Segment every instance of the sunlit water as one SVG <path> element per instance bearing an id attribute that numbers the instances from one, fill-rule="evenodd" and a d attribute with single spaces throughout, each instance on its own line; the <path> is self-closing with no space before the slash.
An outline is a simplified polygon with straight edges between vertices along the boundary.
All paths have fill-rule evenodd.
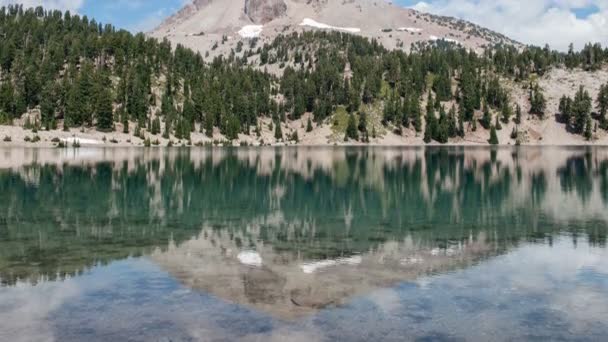
<path id="1" fill-rule="evenodd" d="M 608 148 L 444 148 L 410 149 L 382 148 L 176 149 L 12 149 L 0 149 L 0 341 L 357 341 L 489 341 L 556 340 L 604 341 L 608 333 Z"/>

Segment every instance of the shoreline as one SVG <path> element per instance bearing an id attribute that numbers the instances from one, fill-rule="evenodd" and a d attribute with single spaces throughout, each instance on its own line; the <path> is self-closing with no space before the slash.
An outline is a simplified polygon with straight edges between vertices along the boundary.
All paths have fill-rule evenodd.
<path id="1" fill-rule="evenodd" d="M 401 136 L 388 131 L 382 136 L 372 139 L 369 143 L 355 142 L 346 142 L 338 138 L 329 125 L 322 125 L 317 127 L 311 132 L 305 132 L 298 122 L 286 124 L 285 131 L 297 131 L 300 138 L 299 142 L 289 141 L 276 141 L 271 132 L 263 132 L 260 136 L 239 134 L 239 138 L 230 142 L 216 130 L 212 139 L 199 132 L 192 132 L 190 141 L 177 139 L 173 136 L 168 140 L 159 135 L 146 134 L 146 138 L 150 140 L 150 146 L 145 146 L 145 140 L 128 133 L 116 132 L 100 132 L 92 128 L 74 128 L 69 131 L 57 130 L 46 131 L 42 130 L 35 133 L 30 130 L 26 130 L 19 126 L 6 126 L 0 125 L 0 147 L 58 148 L 60 140 L 67 147 L 72 148 L 76 140 L 82 148 L 147 147 L 151 148 L 170 147 L 211 147 L 215 146 L 252 147 L 275 147 L 290 146 L 313 147 L 338 147 L 343 146 L 366 147 L 431 147 L 435 146 L 464 147 L 518 146 L 508 135 L 510 129 L 506 128 L 499 132 L 499 145 L 490 145 L 485 139 L 486 133 L 482 128 L 463 139 L 458 138 L 445 144 L 441 144 L 434 142 L 428 144 L 423 142 L 423 134 L 408 130 Z M 545 138 L 522 142 L 519 146 L 541 146 L 547 147 L 582 146 L 608 147 L 608 135 L 602 134 L 596 139 L 590 142 L 585 140 L 580 136 L 572 134 L 561 134 L 554 137 L 550 135 Z"/>

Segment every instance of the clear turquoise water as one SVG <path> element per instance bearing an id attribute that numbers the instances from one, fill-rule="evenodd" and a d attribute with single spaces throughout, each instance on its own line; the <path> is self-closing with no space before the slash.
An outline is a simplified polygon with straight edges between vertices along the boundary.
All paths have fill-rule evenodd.
<path id="1" fill-rule="evenodd" d="M 0 341 L 235 341 L 371 341 L 375 340 L 468 341 L 571 340 L 602 341 L 608 333 L 608 148 L 313 148 L 245 149 L 103 149 L 57 150 L 0 148 Z"/>

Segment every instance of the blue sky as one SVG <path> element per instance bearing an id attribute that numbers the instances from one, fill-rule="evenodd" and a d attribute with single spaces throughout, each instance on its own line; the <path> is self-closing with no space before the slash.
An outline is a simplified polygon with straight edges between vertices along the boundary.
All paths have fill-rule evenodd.
<path id="1" fill-rule="evenodd" d="M 578 49 L 588 42 L 598 42 L 608 46 L 608 0 L 393 0 L 397 4 L 436 14 L 458 17 L 492 29 L 524 43 L 543 45 L 547 43 L 560 50 L 565 50 L 572 41 Z M 120 28 L 124 28 L 134 32 L 151 30 L 165 18 L 179 9 L 190 0 L 0 0 L 0 5 L 19 2 L 29 6 L 43 5 L 48 8 L 68 9 L 86 15 L 104 23 L 111 23 Z"/>
<path id="2" fill-rule="evenodd" d="M 118 27 L 127 29 L 133 31 L 145 31 L 153 28 L 164 18 L 179 10 L 183 6 L 184 0 L 86 0 L 79 12 L 87 15 L 105 23 L 109 22 Z"/>

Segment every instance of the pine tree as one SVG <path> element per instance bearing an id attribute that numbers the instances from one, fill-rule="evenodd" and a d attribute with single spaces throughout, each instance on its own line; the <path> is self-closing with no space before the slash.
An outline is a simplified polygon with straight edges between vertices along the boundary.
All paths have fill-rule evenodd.
<path id="1" fill-rule="evenodd" d="M 416 96 L 411 96 L 410 99 L 410 112 L 411 116 L 413 119 L 413 125 L 416 132 L 421 132 L 422 128 L 422 117 L 421 112 L 420 105 Z"/>
<path id="2" fill-rule="evenodd" d="M 512 131 L 510 136 L 511 138 L 511 139 L 515 140 L 517 139 L 519 134 L 518 129 L 518 128 L 519 127 L 515 126 Z"/>
<path id="3" fill-rule="evenodd" d="M 358 87 L 350 87 L 349 93 L 348 91 L 349 96 L 349 100 L 347 109 L 349 113 L 353 113 L 359 110 L 360 106 L 361 100 L 360 92 Z"/>
<path id="4" fill-rule="evenodd" d="M 40 105 L 41 115 L 41 119 L 43 127 L 47 130 L 53 129 L 55 124 L 55 109 L 56 105 L 54 89 L 54 83 L 50 81 L 44 85 L 42 92 Z"/>
<path id="5" fill-rule="evenodd" d="M 25 73 L 26 65 L 25 57 L 23 52 L 19 52 L 15 57 L 12 67 L 12 79 L 14 80 L 13 91 L 12 98 L 13 96 L 13 113 L 14 117 L 19 117 L 27 111 L 26 90 L 26 77 Z"/>
<path id="6" fill-rule="evenodd" d="M 590 119 L 590 115 L 592 107 L 592 100 L 588 92 L 584 88 L 583 86 L 580 86 L 578 91 L 572 103 L 572 110 L 574 118 L 574 129 L 577 133 L 586 135 L 585 129 L 587 125 L 587 120 Z"/>
<path id="7" fill-rule="evenodd" d="M 113 131 L 113 105 L 112 96 L 108 88 L 104 87 L 98 88 L 96 93 L 95 110 L 96 126 L 98 131 L 104 132 L 108 132 Z"/>
<path id="8" fill-rule="evenodd" d="M 358 128 L 358 130 L 361 134 L 361 137 L 364 143 L 365 142 L 369 142 L 369 137 L 367 125 L 367 115 L 364 111 L 360 113 Z"/>
<path id="9" fill-rule="evenodd" d="M 452 106 L 449 113 L 448 118 L 449 122 L 448 129 L 448 136 L 452 138 L 457 136 L 459 132 L 458 124 L 456 116 L 456 110 L 455 106 Z"/>
<path id="10" fill-rule="evenodd" d="M 475 74 L 474 70 L 470 67 L 466 67 L 462 72 L 460 79 L 461 96 L 460 103 L 460 111 L 459 115 L 462 115 L 465 121 L 469 122 L 474 119 L 474 112 L 479 106 L 479 89 L 476 84 Z"/>
<path id="11" fill-rule="evenodd" d="M 539 86 L 535 85 L 532 89 L 531 87 L 529 100 L 531 105 L 530 110 L 530 114 L 536 115 L 543 119 L 545 113 L 546 107 L 546 101 L 543 93 Z"/>
<path id="12" fill-rule="evenodd" d="M 502 109 L 501 114 L 503 123 L 508 124 L 512 115 L 512 111 L 510 105 L 507 103 L 505 103 L 502 107 Z"/>
<path id="13" fill-rule="evenodd" d="M 571 98 L 564 95 L 560 100 L 559 109 L 560 114 L 563 122 L 568 126 L 570 125 L 572 120 L 573 115 L 572 111 L 573 109 L 573 102 Z"/>
<path id="14" fill-rule="evenodd" d="M 572 43 L 569 46 L 569 48 L 568 53 L 565 60 L 565 64 L 568 69 L 573 69 L 579 66 L 580 62 L 578 57 L 574 52 L 574 47 Z"/>
<path id="15" fill-rule="evenodd" d="M 82 123 L 83 112 L 86 111 L 84 103 L 85 99 L 83 99 L 82 94 L 79 87 L 77 83 L 71 85 L 68 93 L 67 98 L 65 114 L 65 124 L 71 127 L 80 126 Z"/>
<path id="16" fill-rule="evenodd" d="M 438 128 L 437 119 L 435 115 L 434 102 L 433 98 L 432 93 L 429 92 L 427 101 L 426 114 L 425 121 L 426 121 L 425 125 L 424 142 L 429 144 L 437 136 L 437 132 Z"/>
<path id="17" fill-rule="evenodd" d="M 465 136 L 464 118 L 463 115 L 458 115 L 458 135 L 462 138 L 466 137 Z"/>
<path id="18" fill-rule="evenodd" d="M 390 122 L 393 122 L 394 116 L 394 111 L 392 106 L 393 104 L 392 97 L 391 99 L 387 99 L 384 103 L 383 115 L 383 119 L 382 121 L 384 125 L 386 125 Z"/>
<path id="19" fill-rule="evenodd" d="M 196 114 L 193 102 L 189 99 L 185 99 L 183 106 L 182 115 L 183 119 L 187 122 L 187 128 L 191 129 L 195 126 L 191 124 L 195 122 L 195 120 Z"/>
<path id="20" fill-rule="evenodd" d="M 305 113 L 306 106 L 305 104 L 305 100 L 302 94 L 298 94 L 300 95 L 296 96 L 295 101 L 293 113 L 293 119 L 297 120 L 298 119 Z"/>
<path id="21" fill-rule="evenodd" d="M 297 144 L 298 142 L 299 144 L 299 137 L 297 129 L 296 129 L 291 136 L 291 139 L 289 139 Z"/>
<path id="22" fill-rule="evenodd" d="M 236 115 L 232 114 L 226 118 L 225 128 L 223 132 L 227 139 L 232 141 L 238 138 L 238 135 L 241 130 L 240 123 Z M 282 139 L 282 135 L 281 133 L 281 137 Z"/>
<path id="23" fill-rule="evenodd" d="M 489 144 L 494 145 L 498 145 L 499 143 L 498 137 L 497 136 L 496 127 L 492 125 L 490 129 L 490 139 L 488 140 Z"/>
<path id="24" fill-rule="evenodd" d="M 141 127 L 139 123 L 137 123 L 137 124 L 134 131 L 134 136 L 137 137 L 142 137 L 142 131 Z"/>
<path id="25" fill-rule="evenodd" d="M 482 126 L 486 129 L 490 129 L 490 127 L 492 124 L 492 116 L 491 114 L 488 106 L 487 103 L 484 103 L 483 110 L 483 116 L 481 122 Z"/>
<path id="26" fill-rule="evenodd" d="M 521 107 L 518 103 L 516 106 L 516 112 L 514 122 L 519 125 L 522 121 L 522 112 Z"/>
<path id="27" fill-rule="evenodd" d="M 162 137 L 165 139 L 170 139 L 171 133 L 171 129 L 172 123 L 171 118 L 167 117 L 165 119 L 165 128 L 163 132 Z"/>
<path id="28" fill-rule="evenodd" d="M 82 65 L 76 87 L 77 87 L 76 91 L 79 92 L 79 105 L 81 106 L 79 116 L 77 119 L 77 124 L 80 125 L 86 124 L 92 127 L 93 121 L 93 114 L 95 110 L 95 100 L 91 101 L 91 99 L 96 99 L 95 93 L 97 89 L 94 78 L 95 78 L 95 72 L 92 63 L 86 62 Z"/>
<path id="29" fill-rule="evenodd" d="M 207 137 L 212 138 L 213 136 L 213 129 L 214 127 L 213 122 L 213 118 L 212 114 L 208 113 L 209 114 L 205 115 L 204 124 L 204 132 Z"/>
<path id="30" fill-rule="evenodd" d="M 608 121 L 607 117 L 608 109 L 608 83 L 605 85 L 601 85 L 597 100 L 597 104 L 599 109 L 600 125 L 601 129 L 608 129 Z"/>
<path id="31" fill-rule="evenodd" d="M 129 122 L 127 113 L 121 107 L 121 113 L 120 113 L 122 125 L 123 125 L 123 133 L 128 134 L 129 132 Z"/>
<path id="32" fill-rule="evenodd" d="M 323 119 L 330 115 L 330 111 L 328 105 L 325 99 L 323 98 L 319 98 L 315 103 L 313 107 L 313 115 L 316 121 L 319 122 Z"/>
<path id="33" fill-rule="evenodd" d="M 15 114 L 14 95 L 14 90 L 11 82 L 3 82 L 0 86 L 0 111 L 2 111 L 12 118 L 16 116 Z"/>
<path id="34" fill-rule="evenodd" d="M 435 91 L 437 97 L 437 101 L 447 101 L 451 100 L 452 96 L 451 82 L 449 70 L 449 67 L 446 62 L 444 62 L 434 80 L 433 86 L 433 90 Z"/>
<path id="35" fill-rule="evenodd" d="M 440 109 L 440 115 L 434 139 L 440 143 L 444 144 L 448 142 L 449 134 L 449 125 L 450 125 L 448 117 L 443 106 Z"/>
<path id="36" fill-rule="evenodd" d="M 281 126 L 281 122 L 279 121 L 277 121 L 275 125 L 275 131 L 274 135 L 276 140 L 279 141 L 280 141 L 283 139 L 283 135 Z"/>
<path id="37" fill-rule="evenodd" d="M 313 131 L 313 127 L 311 118 L 309 117 L 307 121 L 306 133 L 307 131 L 308 133 Z"/>
<path id="38" fill-rule="evenodd" d="M 584 136 L 588 142 L 589 141 L 592 139 L 592 132 L 593 130 L 591 117 L 588 115 L 585 120 L 585 127 Z"/>
<path id="39" fill-rule="evenodd" d="M 152 121 L 150 125 L 150 133 L 153 135 L 157 135 L 160 133 L 161 129 L 160 118 L 159 120 L 158 114 Z"/>
<path id="40" fill-rule="evenodd" d="M 399 114 L 401 121 L 401 125 L 406 129 L 410 127 L 411 116 L 412 108 L 410 108 L 410 102 L 408 98 L 408 96 L 407 95 L 404 99 L 400 109 L 401 111 Z"/>
<path id="41" fill-rule="evenodd" d="M 358 136 L 358 130 L 355 116 L 351 113 L 349 116 L 346 130 L 345 139 L 343 140 L 347 141 L 352 140 L 357 141 L 359 137 Z"/>
<path id="42" fill-rule="evenodd" d="M 502 130 L 502 126 L 498 117 L 497 115 L 495 122 L 494 127 L 495 125 L 496 130 Z"/>

